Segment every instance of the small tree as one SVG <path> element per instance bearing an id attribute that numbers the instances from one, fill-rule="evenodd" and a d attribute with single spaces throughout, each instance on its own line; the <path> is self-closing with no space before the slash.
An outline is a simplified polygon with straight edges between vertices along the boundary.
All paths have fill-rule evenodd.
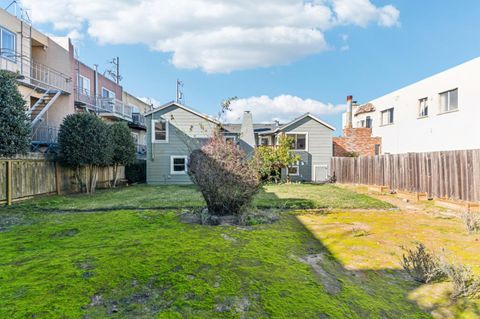
<path id="1" fill-rule="evenodd" d="M 98 168 L 102 166 L 107 166 L 111 163 L 112 157 L 112 145 L 109 126 L 95 115 L 90 113 L 76 113 L 66 117 L 60 127 L 58 139 L 62 163 L 75 168 L 76 176 L 82 191 L 88 193 L 94 193 L 96 188 Z M 85 167 L 84 175 L 80 170 Z"/>
<path id="2" fill-rule="evenodd" d="M 112 156 L 113 174 L 113 187 L 116 187 L 117 182 L 118 178 L 118 170 L 119 166 L 124 166 L 128 165 L 133 164 L 136 158 L 136 147 L 132 136 L 129 128 L 127 124 L 122 122 L 121 122 L 110 125 L 110 134 L 112 142 L 113 152 Z"/>
<path id="3" fill-rule="evenodd" d="M 245 153 L 236 146 L 225 142 L 221 136 L 216 135 L 200 149 L 195 150 L 191 153 L 188 172 L 192 180 L 199 188 L 207 204 L 210 215 L 211 214 L 220 216 L 225 215 L 239 215 L 246 206 L 250 205 L 254 195 L 258 192 L 259 186 L 258 172 L 251 161 L 247 160 Z"/>
<path id="4" fill-rule="evenodd" d="M 275 147 L 267 146 L 259 146 L 255 152 L 255 158 L 257 162 L 260 175 L 265 180 L 278 179 L 281 174 L 281 169 L 294 164 L 300 160 L 300 156 L 294 152 L 291 151 L 291 147 L 293 140 L 292 138 L 285 135 L 280 135 L 278 143 Z"/>
<path id="5" fill-rule="evenodd" d="M 0 70 L 0 156 L 8 157 L 17 154 L 24 154 L 29 150 L 30 144 L 30 135 L 31 133 L 30 122 L 26 113 L 26 109 L 25 102 L 22 97 L 17 88 L 17 85 L 13 74 L 6 71 Z"/>

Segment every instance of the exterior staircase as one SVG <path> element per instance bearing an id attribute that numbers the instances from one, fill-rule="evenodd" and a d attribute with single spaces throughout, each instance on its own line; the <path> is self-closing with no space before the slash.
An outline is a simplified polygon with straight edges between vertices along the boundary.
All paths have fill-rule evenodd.
<path id="1" fill-rule="evenodd" d="M 39 123 L 42 119 L 45 114 L 48 110 L 55 102 L 61 94 L 61 91 L 57 90 L 47 90 L 37 102 L 27 111 L 27 115 L 31 118 L 31 123 L 32 127 Z"/>

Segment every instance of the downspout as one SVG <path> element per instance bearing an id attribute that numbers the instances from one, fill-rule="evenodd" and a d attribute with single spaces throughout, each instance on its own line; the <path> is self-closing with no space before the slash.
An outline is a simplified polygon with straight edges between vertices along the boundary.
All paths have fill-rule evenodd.
<path id="1" fill-rule="evenodd" d="M 94 96 L 95 108 L 98 113 L 98 105 L 97 101 L 98 95 L 98 64 L 94 64 Z"/>

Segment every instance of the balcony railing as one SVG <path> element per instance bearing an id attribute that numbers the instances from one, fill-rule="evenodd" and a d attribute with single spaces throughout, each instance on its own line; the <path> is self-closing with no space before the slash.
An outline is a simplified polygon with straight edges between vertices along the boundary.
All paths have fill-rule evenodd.
<path id="1" fill-rule="evenodd" d="M 94 96 L 90 95 L 90 91 L 80 88 L 75 88 L 75 101 L 86 105 L 90 108 L 94 109 L 95 111 L 96 105 L 96 100 Z"/>
<path id="2" fill-rule="evenodd" d="M 107 112 L 116 114 L 124 118 L 131 120 L 132 118 L 132 114 L 133 108 L 129 105 L 125 104 L 121 101 L 114 98 L 103 98 L 103 97 L 97 99 L 97 105 L 99 108 L 99 112 Z"/>
<path id="3" fill-rule="evenodd" d="M 58 138 L 58 129 L 59 128 L 41 124 L 40 125 L 34 126 L 32 129 L 32 142 L 36 143 L 45 144 L 49 144 L 56 143 Z"/>
<path id="4" fill-rule="evenodd" d="M 71 93 L 71 77 L 50 67 L 35 61 L 28 57 L 19 55 L 9 50 L 0 48 L 0 69 L 10 71 L 18 74 L 24 77 L 23 79 L 19 79 L 21 82 L 46 89 L 57 89 L 67 93 Z"/>
<path id="5" fill-rule="evenodd" d="M 144 127 L 146 127 L 146 120 L 144 116 L 139 113 L 132 113 L 132 120 L 133 124 Z"/>

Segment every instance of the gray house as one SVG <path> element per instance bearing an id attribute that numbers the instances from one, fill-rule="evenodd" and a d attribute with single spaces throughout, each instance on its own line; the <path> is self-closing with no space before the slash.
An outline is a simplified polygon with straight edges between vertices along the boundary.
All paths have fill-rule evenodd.
<path id="1" fill-rule="evenodd" d="M 308 113 L 286 124 L 281 124 L 277 122 L 264 124 L 253 123 L 252 113 L 248 112 L 244 113 L 242 124 L 223 124 L 212 118 L 178 103 L 172 102 L 146 113 L 147 123 L 147 184 L 187 184 L 191 183 L 187 173 L 188 167 L 188 157 L 191 151 L 201 146 L 217 129 L 221 132 L 226 140 L 236 144 L 249 154 L 253 154 L 254 148 L 260 145 L 274 146 L 279 136 L 284 134 L 293 138 L 292 149 L 300 155 L 301 159 L 297 164 L 290 167 L 282 172 L 282 177 L 288 177 L 293 181 L 320 182 L 327 180 L 330 174 L 330 160 L 332 156 L 332 134 L 335 128 L 314 116 Z"/>

